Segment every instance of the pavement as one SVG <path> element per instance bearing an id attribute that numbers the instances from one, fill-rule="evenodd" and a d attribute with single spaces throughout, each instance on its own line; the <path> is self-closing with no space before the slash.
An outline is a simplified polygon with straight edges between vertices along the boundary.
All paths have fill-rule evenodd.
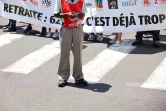
<path id="1" fill-rule="evenodd" d="M 103 42 L 87 41 L 87 37 L 85 37 L 83 52 L 83 71 L 85 78 L 90 84 L 86 87 L 75 85 L 72 77 L 68 80 L 69 84 L 63 88 L 59 88 L 57 84 L 58 82 L 57 69 L 58 71 L 60 49 L 59 44 L 59 40 L 55 40 L 51 38 L 47 38 L 39 35 L 41 27 L 33 25 L 33 29 L 36 30 L 34 34 L 30 35 L 24 35 L 22 30 L 26 28 L 27 24 L 18 22 L 17 25 L 18 31 L 9 33 L 7 32 L 3 32 L 1 28 L 8 23 L 8 19 L 0 18 L 0 111 L 166 111 L 166 44 L 166 30 L 161 30 L 160 37 L 160 48 L 156 48 L 152 47 L 152 37 L 148 37 L 144 38 L 144 44 L 136 47 L 131 45 L 135 38 L 135 33 L 124 33 L 122 37 L 123 41 L 121 47 L 113 47 L 113 45 L 107 42 L 115 36 L 113 35 L 104 38 Z M 72 73 L 73 57 L 72 52 L 70 57 L 71 65 L 71 75 Z M 51 32 L 54 32 L 53 28 Z"/>

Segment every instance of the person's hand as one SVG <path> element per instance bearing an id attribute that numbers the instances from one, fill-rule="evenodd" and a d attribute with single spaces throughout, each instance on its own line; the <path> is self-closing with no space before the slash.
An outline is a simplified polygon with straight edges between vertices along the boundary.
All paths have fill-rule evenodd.
<path id="1" fill-rule="evenodd" d="M 72 19 L 76 18 L 76 15 L 71 13 L 65 13 L 66 17 L 68 17 Z"/>
<path id="2" fill-rule="evenodd" d="M 84 18 L 85 14 L 83 13 L 79 13 L 78 15 L 77 13 L 77 17 L 80 19 Z"/>

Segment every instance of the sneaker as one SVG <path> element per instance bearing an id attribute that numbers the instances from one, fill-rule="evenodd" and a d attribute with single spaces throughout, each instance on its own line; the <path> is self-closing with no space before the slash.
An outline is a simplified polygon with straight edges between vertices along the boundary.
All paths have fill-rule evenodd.
<path id="1" fill-rule="evenodd" d="M 82 78 L 83 79 L 77 80 L 75 80 L 75 84 L 83 86 L 87 86 L 88 84 L 88 82 Z"/>
<path id="2" fill-rule="evenodd" d="M 159 41 L 154 41 L 153 43 L 153 47 L 157 48 L 161 47 L 159 45 Z"/>
<path id="3" fill-rule="evenodd" d="M 89 41 L 95 40 L 94 39 L 94 35 L 91 35 L 90 33 L 88 40 Z"/>
<path id="4" fill-rule="evenodd" d="M 41 35 L 47 35 L 47 31 L 46 27 L 42 27 Z"/>
<path id="5" fill-rule="evenodd" d="M 52 34 L 50 31 L 49 31 L 46 36 L 46 37 L 50 38 Z"/>
<path id="6" fill-rule="evenodd" d="M 150 35 L 146 33 L 147 34 L 143 34 L 143 37 L 147 38 L 153 35 Z"/>
<path id="7" fill-rule="evenodd" d="M 151 37 L 153 34 L 154 33 L 146 32 L 143 34 L 143 37 Z"/>
<path id="8" fill-rule="evenodd" d="M 98 34 L 97 38 L 96 42 L 97 41 L 101 42 L 103 39 L 103 35 L 99 35 Z"/>
<path id="9" fill-rule="evenodd" d="M 32 26 L 30 26 L 28 25 L 26 29 L 25 29 L 23 33 L 26 34 L 30 34 L 33 30 L 32 31 Z"/>
<path id="10" fill-rule="evenodd" d="M 58 87 L 65 87 L 67 84 L 67 80 L 59 80 L 58 85 Z"/>
<path id="11" fill-rule="evenodd" d="M 134 46 L 138 45 L 142 45 L 143 44 L 142 40 L 136 40 L 131 44 Z"/>
<path id="12" fill-rule="evenodd" d="M 116 41 L 114 45 L 114 47 L 120 47 L 121 45 L 121 41 Z"/>
<path id="13" fill-rule="evenodd" d="M 53 38 L 58 38 L 59 37 L 59 33 L 55 32 L 54 33 L 52 37 Z"/>
<path id="14" fill-rule="evenodd" d="M 116 41 L 116 39 L 114 38 L 108 42 L 111 44 L 114 44 Z"/>

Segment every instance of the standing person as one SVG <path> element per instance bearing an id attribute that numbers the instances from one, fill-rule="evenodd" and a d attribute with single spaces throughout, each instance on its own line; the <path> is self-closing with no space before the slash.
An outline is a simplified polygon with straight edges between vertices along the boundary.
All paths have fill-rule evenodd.
<path id="1" fill-rule="evenodd" d="M 70 75 L 70 64 L 69 59 L 71 47 L 73 49 L 74 61 L 73 72 L 73 76 L 75 80 L 75 84 L 81 85 L 83 86 L 87 86 L 88 84 L 86 80 L 84 80 L 82 70 L 82 53 L 84 34 L 83 29 L 83 25 L 81 22 L 83 19 L 87 10 L 85 6 L 84 0 L 57 0 L 56 3 L 56 7 L 54 16 L 58 18 L 63 18 L 62 22 L 62 26 L 60 30 L 60 41 L 61 51 L 59 67 L 58 71 L 59 79 L 58 86 L 61 87 L 65 87 L 67 84 L 67 80 L 69 79 Z"/>
<path id="2" fill-rule="evenodd" d="M 121 46 L 122 38 L 121 40 L 122 34 L 123 33 L 115 33 L 115 38 L 108 42 L 114 44 L 114 47 L 118 47 Z"/>
<path id="3" fill-rule="evenodd" d="M 15 31 L 16 31 L 16 20 L 9 19 L 9 24 L 5 27 L 3 27 L 3 30 L 6 31 L 10 32 Z"/>

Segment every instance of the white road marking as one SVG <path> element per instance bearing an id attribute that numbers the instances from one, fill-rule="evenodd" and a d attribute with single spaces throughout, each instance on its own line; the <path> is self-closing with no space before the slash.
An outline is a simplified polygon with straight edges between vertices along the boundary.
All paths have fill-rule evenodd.
<path id="1" fill-rule="evenodd" d="M 84 77 L 87 81 L 92 82 L 97 82 L 106 74 L 114 67 L 124 58 L 132 51 L 137 47 L 133 46 L 132 47 L 132 42 L 134 41 L 125 40 L 123 42 L 122 40 L 122 45 L 119 47 L 117 47 L 111 46 L 106 49 L 98 55 L 92 60 L 83 66 L 83 71 Z"/>
<path id="2" fill-rule="evenodd" d="M 27 74 L 34 70 L 34 69 L 38 67 L 46 62 L 60 53 L 59 41 L 55 41 L 57 42 L 54 42 L 51 44 L 43 46 L 42 48 L 32 53 L 31 53 L 28 55 L 17 61 L 13 64 L 8 67 L 1 70 L 2 71 L 7 72 L 11 72 L 18 73 Z"/>
<path id="3" fill-rule="evenodd" d="M 17 34 L 13 34 L 7 33 L 8 34 L 4 34 L 0 35 L 0 47 L 4 46 L 4 45 L 12 43 L 12 41 L 17 40 L 15 39 L 20 39 L 24 36 L 20 34 L 21 35 Z"/>
<path id="4" fill-rule="evenodd" d="M 152 74 L 141 87 L 144 88 L 156 89 L 161 90 L 166 90 L 166 57 L 161 63 Z"/>

